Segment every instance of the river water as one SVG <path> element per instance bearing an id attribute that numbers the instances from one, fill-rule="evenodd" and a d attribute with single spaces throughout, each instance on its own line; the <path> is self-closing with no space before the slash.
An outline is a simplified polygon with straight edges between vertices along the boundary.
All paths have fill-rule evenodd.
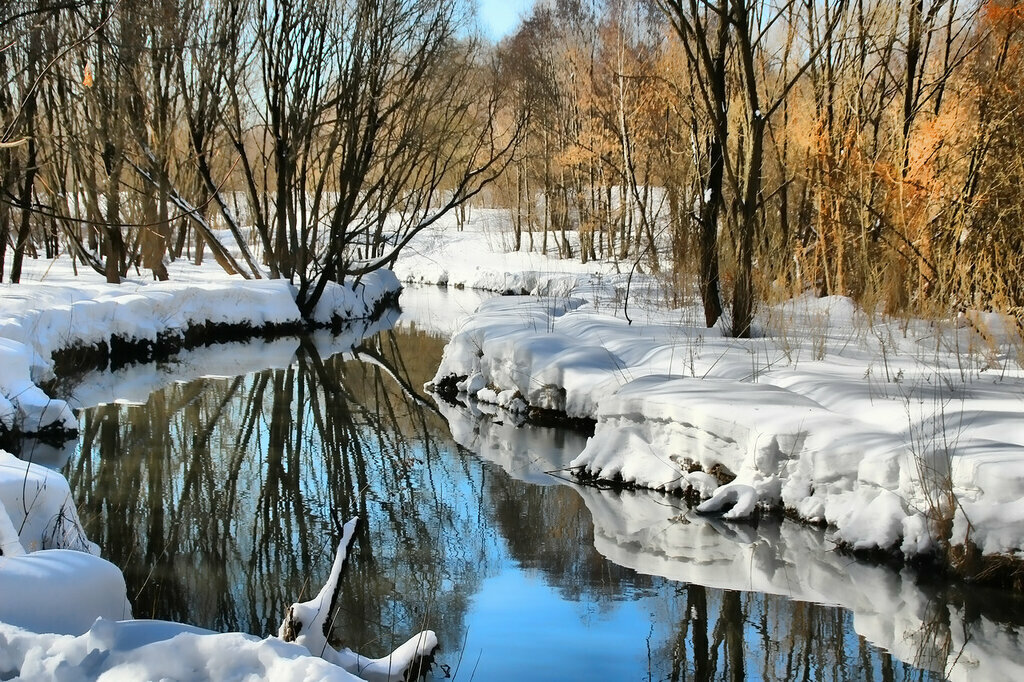
<path id="1" fill-rule="evenodd" d="M 180 362 L 92 374 L 70 389 L 81 409 L 81 438 L 63 465 L 91 538 L 125 574 L 136 617 L 170 619 L 216 630 L 274 634 L 288 604 L 314 594 L 329 572 L 338 522 L 358 515 L 361 519 L 335 626 L 335 641 L 370 655 L 383 655 L 420 629 L 435 629 L 442 645 L 429 679 L 488 680 L 911 680 L 994 675 L 1021 658 L 1020 600 L 1005 594 L 981 594 L 950 585 L 922 585 L 919 576 L 853 560 L 833 552 L 825 532 L 786 522 L 764 522 L 758 527 L 714 522 L 694 515 L 681 500 L 654 494 L 581 488 L 557 473 L 582 449 L 586 436 L 566 430 L 518 425 L 507 415 L 482 413 L 472 406 L 438 404 L 421 390 L 433 373 L 458 314 L 478 301 L 471 292 L 411 289 L 402 296 L 406 311 L 389 330 L 351 330 L 346 336 L 220 346 L 183 355 Z"/>

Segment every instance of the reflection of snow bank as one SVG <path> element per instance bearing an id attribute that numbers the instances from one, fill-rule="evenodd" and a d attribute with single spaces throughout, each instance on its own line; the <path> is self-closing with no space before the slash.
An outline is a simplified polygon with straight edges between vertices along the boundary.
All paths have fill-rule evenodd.
<path id="1" fill-rule="evenodd" d="M 994 622 L 986 616 L 987 603 L 956 606 L 918 586 L 913 573 L 857 561 L 834 551 L 825 531 L 785 521 L 763 520 L 756 528 L 690 512 L 679 498 L 643 491 L 613 491 L 575 486 L 593 518 L 595 545 L 601 554 L 618 564 L 648 574 L 724 590 L 757 591 L 798 600 L 840 606 L 852 612 L 855 632 L 906 662 L 946 674 L 953 680 L 1024 679 L 1024 633 L 1018 626 Z M 543 472 L 563 469 L 582 445 L 582 438 L 570 433 L 528 426 L 518 428 L 503 415 L 489 416 L 473 408 L 439 404 L 457 442 L 520 480 L 552 484 L 562 481 Z"/>
<path id="2" fill-rule="evenodd" d="M 1024 652 L 1020 629 L 999 624 L 975 613 L 969 614 L 918 587 L 912 574 L 853 560 L 833 551 L 824 533 L 788 522 L 760 524 L 756 530 L 681 510 L 675 517 L 666 511 L 666 501 L 656 494 L 605 491 L 587 487 L 580 490 L 595 523 L 595 545 L 602 554 L 617 563 L 645 573 L 726 590 L 757 591 L 798 600 L 835 605 L 852 611 L 855 632 L 904 661 L 938 672 L 954 680 L 1024 679 Z"/>
<path id="3" fill-rule="evenodd" d="M 175 382 L 185 383 L 196 379 L 218 377 L 231 378 L 269 369 L 284 369 L 294 363 L 300 343 L 299 337 L 288 336 L 267 341 L 261 339 L 199 348 L 181 352 L 167 362 L 131 364 L 112 371 L 94 371 L 80 378 L 72 389 L 67 401 L 77 409 L 111 403 L 132 404 L 144 404 L 155 391 Z M 338 330 L 317 330 L 309 336 L 320 357 L 325 359 L 338 353 L 349 352 L 367 337 L 393 324 L 393 317 L 387 314 L 375 321 L 355 320 Z"/>
<path id="4" fill-rule="evenodd" d="M 596 434 L 572 465 L 592 476 L 668 491 L 688 490 L 691 468 L 723 470 L 757 492 L 760 505 L 784 505 L 806 520 L 830 522 L 839 539 L 858 549 L 899 549 L 909 557 L 935 549 L 933 514 L 952 515 L 954 544 L 969 537 L 986 553 L 1011 553 L 1024 548 L 1024 434 L 1019 420 L 1024 373 L 1008 364 L 991 377 L 974 356 L 959 352 L 974 343 L 972 329 L 911 326 L 906 332 L 877 320 L 870 326 L 845 299 L 808 299 L 788 304 L 789 335 L 742 340 L 722 337 L 717 331 L 683 326 L 667 318 L 660 324 L 633 325 L 598 311 L 580 299 L 503 298 L 486 301 L 451 339 L 434 380 L 435 384 L 461 377 L 479 400 L 491 400 L 512 391 L 532 407 L 597 419 Z M 956 509 L 946 504 L 948 490 L 956 495 Z"/>

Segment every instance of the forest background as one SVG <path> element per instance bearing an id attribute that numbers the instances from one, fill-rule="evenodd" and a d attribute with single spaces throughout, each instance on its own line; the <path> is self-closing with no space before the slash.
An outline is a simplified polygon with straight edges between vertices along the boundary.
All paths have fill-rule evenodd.
<path id="1" fill-rule="evenodd" d="M 295 283 L 301 311 L 310 313 L 327 284 L 390 265 L 413 236 L 453 211 L 463 221 L 474 206 L 507 208 L 510 246 L 585 260 L 609 260 L 662 278 L 676 305 L 699 299 L 707 326 L 721 322 L 736 336 L 750 335 L 756 304 L 808 293 L 849 295 L 870 313 L 926 316 L 989 308 L 1021 318 L 1024 207 L 1023 4 L 1002 0 L 631 0 L 538 2 L 513 32 L 495 44 L 479 36 L 473 6 L 438 0 L 301 0 L 271 3 L 222 0 L 7 0 L 0 9 L 0 275 L 18 283 L 24 259 L 67 254 L 116 283 L 136 269 L 164 280 L 168 260 L 211 254 L 225 270 L 246 277 L 283 277 Z"/>

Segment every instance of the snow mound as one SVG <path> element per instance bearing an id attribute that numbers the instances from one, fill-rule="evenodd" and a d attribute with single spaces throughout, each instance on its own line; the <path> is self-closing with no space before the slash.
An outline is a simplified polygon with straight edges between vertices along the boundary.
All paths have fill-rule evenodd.
<path id="1" fill-rule="evenodd" d="M 83 552 L 61 549 L 40 550 L 20 556 L 0 556 L 0 582 L 3 586 L 4 597 L 0 602 L 0 623 L 6 623 L 38 633 L 51 633 L 77 635 L 87 632 L 97 617 L 116 619 L 130 618 L 132 614 L 126 595 L 125 581 L 120 569 L 103 559 Z M 4 668 L 0 664 L 0 676 Z"/>
<path id="2" fill-rule="evenodd" d="M 525 402 L 523 409 L 553 410 L 597 421 L 594 435 L 570 466 L 585 476 L 670 492 L 696 491 L 713 499 L 704 509 L 730 508 L 725 518 L 745 518 L 758 506 L 783 506 L 808 521 L 833 525 L 837 540 L 856 549 L 897 550 L 908 556 L 934 551 L 940 543 L 974 542 L 984 554 L 1013 554 L 1024 550 L 1024 433 L 1019 417 L 1024 391 L 1024 371 L 1007 363 L 992 377 L 978 356 L 964 354 L 974 332 L 961 326 L 869 324 L 847 298 L 801 298 L 768 312 L 767 328 L 780 313 L 797 326 L 754 340 L 725 338 L 718 331 L 682 326 L 675 311 L 646 324 L 631 324 L 576 298 L 563 300 L 505 297 L 485 302 L 451 338 L 431 386 L 453 385 L 476 399 L 495 403 L 513 393 Z M 694 476 L 715 471 L 734 485 L 714 492 L 710 478 Z"/>
<path id="3" fill-rule="evenodd" d="M 18 430 L 25 433 L 36 433 L 55 428 L 66 431 L 77 431 L 77 419 L 65 401 L 50 398 L 31 380 L 30 367 L 40 364 L 36 352 L 30 347 L 13 339 L 0 338 L 0 392 L 0 426 L 7 431 Z"/>

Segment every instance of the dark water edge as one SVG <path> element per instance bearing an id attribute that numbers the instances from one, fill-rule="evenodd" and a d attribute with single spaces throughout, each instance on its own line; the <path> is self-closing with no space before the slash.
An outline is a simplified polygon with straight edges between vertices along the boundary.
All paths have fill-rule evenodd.
<path id="1" fill-rule="evenodd" d="M 502 415 L 437 404 L 419 389 L 433 374 L 446 338 L 433 319 L 448 299 L 429 313 L 363 339 L 316 337 L 234 345 L 187 355 L 179 363 L 90 375 L 75 391 L 81 410 L 81 437 L 69 451 L 50 453 L 36 445 L 32 457 L 49 459 L 68 477 L 91 538 L 125 574 L 136 615 L 267 635 L 275 632 L 288 604 L 317 590 L 330 568 L 337 517 L 363 516 L 335 628 L 337 642 L 379 656 L 422 627 L 436 630 L 442 645 L 433 679 L 504 679 L 710 680 L 714 679 L 937 680 L 973 657 L 1019 660 L 1020 602 L 999 593 L 966 594 L 961 588 L 921 587 L 915 576 L 830 553 L 825 533 L 783 522 L 754 529 L 702 521 L 677 500 L 647 493 L 581 489 L 545 472 L 561 469 L 583 448 L 584 437 L 570 430 L 514 425 Z"/>

